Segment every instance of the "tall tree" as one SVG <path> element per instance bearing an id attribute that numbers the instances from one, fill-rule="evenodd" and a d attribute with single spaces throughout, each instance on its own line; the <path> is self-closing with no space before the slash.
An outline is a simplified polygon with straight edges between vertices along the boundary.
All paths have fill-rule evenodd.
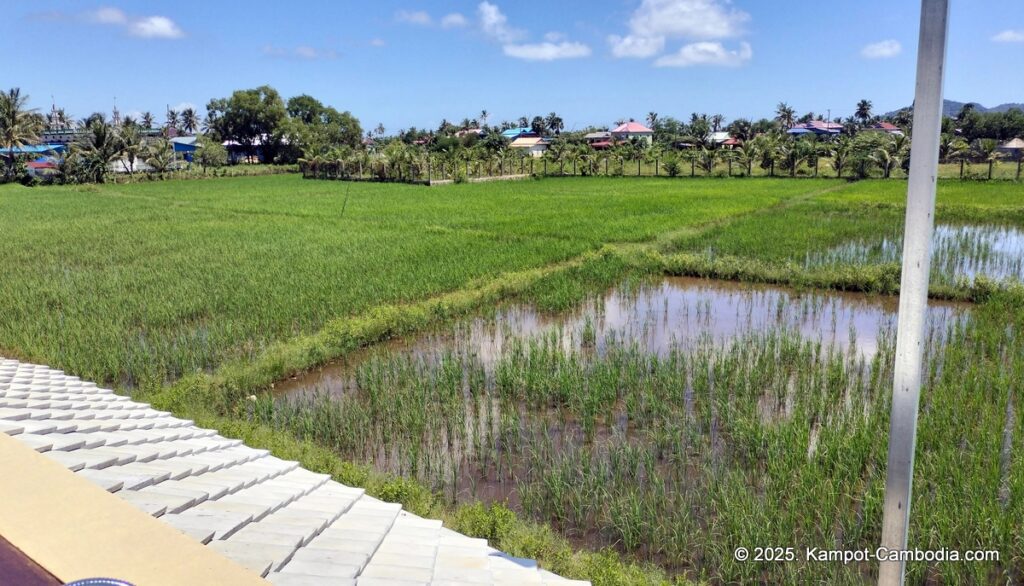
<path id="1" fill-rule="evenodd" d="M 42 129 L 41 118 L 35 115 L 35 110 L 27 109 L 28 95 L 22 95 L 19 88 L 13 88 L 0 95 L 0 147 L 7 151 L 7 164 L 5 176 L 9 180 L 13 175 L 14 171 L 15 149 L 38 140 L 38 132 Z"/>
<path id="2" fill-rule="evenodd" d="M 145 130 L 153 129 L 154 121 L 154 115 L 150 112 L 147 111 L 142 114 L 141 119 L 141 123 Z"/>
<path id="3" fill-rule="evenodd" d="M 269 86 L 261 86 L 256 88 L 234 91 L 231 97 L 211 100 L 207 107 L 209 114 L 216 122 L 216 129 L 222 140 L 233 140 L 243 147 L 250 157 L 254 155 L 256 146 L 260 146 L 266 159 L 273 160 L 276 156 L 282 141 L 287 114 L 284 102 L 277 91 Z"/>
<path id="4" fill-rule="evenodd" d="M 194 108 L 190 107 L 183 110 L 180 117 L 182 129 L 189 134 L 194 134 L 196 130 L 200 128 L 200 118 Z"/>
<path id="5" fill-rule="evenodd" d="M 556 135 L 559 135 L 561 131 L 564 127 L 564 123 L 561 117 L 558 116 L 555 112 L 551 112 L 545 119 L 545 124 L 546 128 Z"/>
<path id="6" fill-rule="evenodd" d="M 866 99 L 862 99 L 857 103 L 854 115 L 862 124 L 866 124 L 871 119 L 872 113 L 872 102 Z"/>
<path id="7" fill-rule="evenodd" d="M 776 115 L 775 119 L 783 128 L 787 129 L 793 126 L 794 122 L 795 110 L 785 102 L 780 102 L 776 108 Z"/>
<path id="8" fill-rule="evenodd" d="M 175 110 L 169 108 L 166 113 L 166 129 L 171 129 L 172 128 L 177 129 L 179 124 L 179 120 L 180 114 Z"/>
<path id="9" fill-rule="evenodd" d="M 647 126 L 653 130 L 654 130 L 657 124 L 658 120 L 658 114 L 653 111 L 648 113 L 646 120 Z"/>
<path id="10" fill-rule="evenodd" d="M 123 152 L 124 143 L 122 139 L 114 129 L 104 121 L 97 120 L 92 122 L 86 129 L 85 134 L 79 139 L 79 143 L 85 167 L 85 174 L 88 180 L 98 183 L 103 183 L 109 170 L 110 164 L 119 159 Z"/>

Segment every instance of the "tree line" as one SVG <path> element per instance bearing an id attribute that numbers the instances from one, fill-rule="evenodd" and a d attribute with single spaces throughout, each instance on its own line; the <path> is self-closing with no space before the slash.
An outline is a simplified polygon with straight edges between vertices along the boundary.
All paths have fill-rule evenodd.
<path id="1" fill-rule="evenodd" d="M 436 129 L 408 128 L 389 135 L 381 123 L 364 134 L 359 120 L 348 111 L 339 110 L 305 94 L 285 99 L 273 88 L 265 85 L 209 100 L 205 118 L 193 109 L 168 110 L 163 124 L 147 111 L 135 119 L 94 113 L 76 121 L 58 108 L 47 117 L 28 107 L 28 98 L 15 88 L 0 95 L 0 156 L 6 151 L 3 179 L 10 181 L 22 176 L 15 148 L 38 142 L 44 131 L 73 130 L 77 138 L 58 161 L 57 180 L 65 182 L 103 182 L 112 168 L 134 175 L 138 167 L 159 175 L 179 164 L 167 139 L 183 135 L 197 135 L 194 162 L 204 168 L 220 166 L 241 156 L 266 162 L 316 164 L 332 161 L 348 168 L 424 167 L 415 162 L 430 156 L 440 165 L 471 162 L 480 166 L 520 156 L 500 132 L 516 127 L 549 139 L 545 160 L 561 165 L 569 161 L 586 172 L 608 158 L 624 161 L 657 160 L 669 174 L 682 172 L 683 168 L 712 170 L 721 163 L 750 175 L 755 165 L 773 175 L 777 172 L 795 175 L 804 166 L 819 172 L 819 160 L 825 160 L 837 176 L 856 177 L 878 173 L 887 178 L 895 169 L 907 168 L 913 112 L 906 108 L 886 117 L 874 114 L 870 100 L 859 100 L 848 116 L 833 117 L 811 112 L 800 115 L 785 102 L 776 105 L 774 118 L 726 120 L 721 114 L 693 113 L 685 120 L 650 112 L 643 121 L 653 132 L 653 141 L 618 141 L 607 152 L 595 152 L 584 137 L 591 132 L 608 131 L 608 126 L 566 131 L 563 117 L 554 112 L 490 124 L 487 109 L 458 123 L 444 119 Z M 987 163 L 990 171 L 1002 155 L 998 142 L 1024 134 L 1024 112 L 980 113 L 968 103 L 957 116 L 944 118 L 941 155 L 943 162 Z M 796 124 L 815 122 L 830 122 L 839 132 L 793 137 L 786 132 Z M 874 127 L 883 121 L 895 125 L 900 133 L 878 132 Z M 227 144 L 235 158 L 230 159 L 222 144 Z M 724 145 L 723 133 L 734 141 Z"/>

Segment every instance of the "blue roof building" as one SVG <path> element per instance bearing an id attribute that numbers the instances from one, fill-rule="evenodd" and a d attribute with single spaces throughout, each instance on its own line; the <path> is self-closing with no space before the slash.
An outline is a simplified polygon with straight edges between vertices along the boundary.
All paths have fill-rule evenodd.
<path id="1" fill-rule="evenodd" d="M 534 134 L 531 128 L 527 127 L 520 127 L 516 128 L 511 128 L 506 130 L 501 133 L 503 137 L 508 139 L 513 140 L 523 135 L 532 135 Z"/>
<path id="2" fill-rule="evenodd" d="M 0 149 L 0 155 L 7 157 L 9 154 L 20 155 L 39 155 L 51 153 L 60 153 L 66 150 L 66 146 L 61 144 L 42 144 L 40 145 L 25 145 L 11 149 L 5 148 Z"/>

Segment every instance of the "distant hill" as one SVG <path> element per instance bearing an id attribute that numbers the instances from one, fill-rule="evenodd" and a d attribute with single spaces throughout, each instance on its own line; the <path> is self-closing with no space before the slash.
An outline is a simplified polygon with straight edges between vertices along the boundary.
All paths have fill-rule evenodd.
<path id="1" fill-rule="evenodd" d="M 982 113 L 993 112 L 1002 113 L 1014 108 L 1024 110 L 1024 103 L 1005 103 L 991 108 L 987 108 L 975 102 L 971 102 L 975 107 L 976 111 Z M 950 100 L 944 100 L 943 109 L 943 116 L 955 117 L 966 103 Z M 895 115 L 898 111 L 893 111 L 883 115 L 887 117 Z"/>

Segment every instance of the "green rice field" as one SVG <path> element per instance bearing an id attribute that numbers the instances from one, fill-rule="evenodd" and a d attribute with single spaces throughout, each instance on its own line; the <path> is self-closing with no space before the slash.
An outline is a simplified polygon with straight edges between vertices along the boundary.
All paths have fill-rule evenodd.
<path id="1" fill-rule="evenodd" d="M 879 543 L 886 456 L 905 181 L 760 178 L 561 178 L 432 187 L 306 180 L 292 175 L 72 187 L 0 186 L 0 355 L 44 363 L 99 381 L 355 485 L 524 557 L 566 576 L 607 584 L 863 583 L 873 581 L 874 564 L 806 563 L 803 548 L 860 549 Z M 1024 186 L 1018 183 L 941 181 L 909 544 L 920 549 L 994 549 L 1000 560 L 974 563 L 914 562 L 907 567 L 909 584 L 1024 583 L 1024 390 L 1024 245 Z M 740 547 L 795 547 L 802 555 L 794 562 L 738 562 L 732 552 Z"/>

